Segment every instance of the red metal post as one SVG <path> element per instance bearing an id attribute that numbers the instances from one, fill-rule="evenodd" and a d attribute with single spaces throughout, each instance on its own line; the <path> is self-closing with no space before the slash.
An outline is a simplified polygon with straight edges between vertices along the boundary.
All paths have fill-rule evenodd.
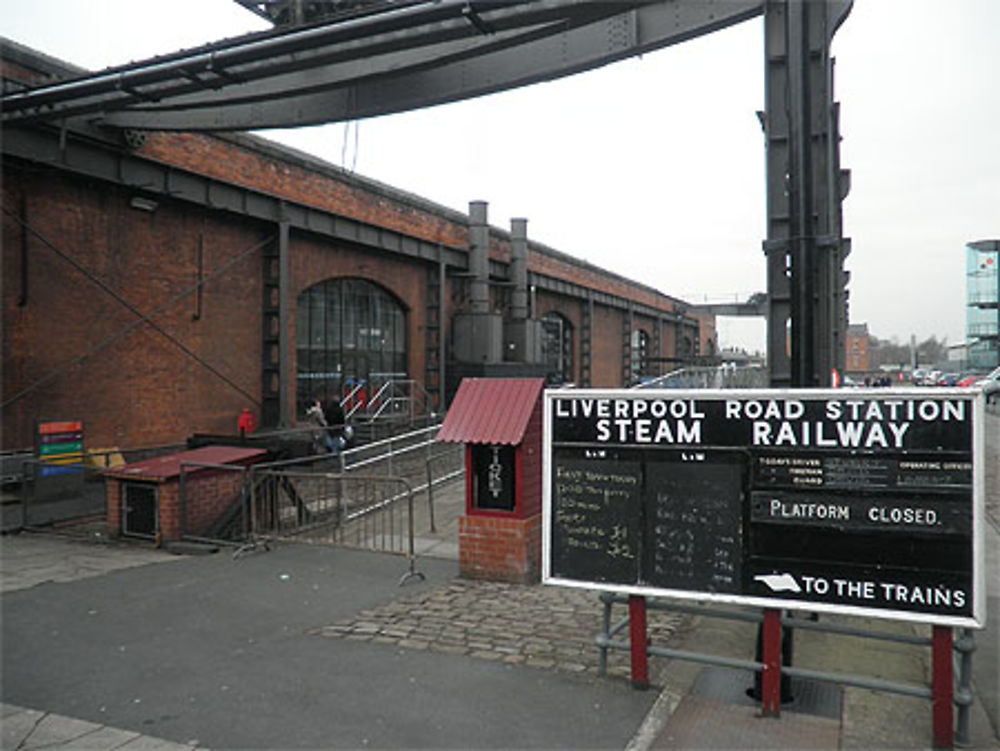
<path id="1" fill-rule="evenodd" d="M 781 691 L 781 665 L 782 643 L 781 610 L 766 607 L 764 611 L 764 619 L 762 633 L 762 661 L 764 665 L 762 673 L 761 690 L 762 714 L 766 716 L 780 717 Z"/>
<path id="2" fill-rule="evenodd" d="M 631 679 L 633 688 L 641 690 L 649 689 L 647 645 L 647 632 L 646 601 L 644 596 L 630 595 L 629 600 L 630 642 L 631 666 Z"/>
<path id="3" fill-rule="evenodd" d="M 934 626 L 932 638 L 932 694 L 933 716 L 933 745 L 935 749 L 952 749 L 954 745 L 954 695 L 953 633 L 951 627 Z"/>

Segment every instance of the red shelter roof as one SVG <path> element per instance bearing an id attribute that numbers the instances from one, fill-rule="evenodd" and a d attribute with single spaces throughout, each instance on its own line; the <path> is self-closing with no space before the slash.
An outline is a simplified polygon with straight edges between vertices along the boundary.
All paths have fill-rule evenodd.
<path id="1" fill-rule="evenodd" d="M 517 445 L 521 443 L 533 411 L 540 406 L 540 396 L 546 382 L 542 378 L 524 379 L 466 378 L 461 383 L 437 438 L 439 441 L 459 443 L 500 444 Z"/>
<path id="2" fill-rule="evenodd" d="M 192 462 L 219 465 L 245 465 L 268 453 L 263 449 L 226 446 L 206 446 L 199 448 L 129 464 L 104 472 L 109 476 L 121 479 L 135 479 L 163 481 L 179 476 L 182 463 Z M 204 468 L 191 467 L 184 470 L 189 473 L 208 470 Z"/>

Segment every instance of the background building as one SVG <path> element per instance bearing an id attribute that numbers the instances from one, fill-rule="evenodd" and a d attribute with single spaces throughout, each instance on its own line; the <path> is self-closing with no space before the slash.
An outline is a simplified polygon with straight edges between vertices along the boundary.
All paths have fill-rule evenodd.
<path id="1" fill-rule="evenodd" d="M 1000 365 L 1000 240 L 984 240 L 967 243 L 966 248 L 966 275 L 967 297 L 966 336 L 968 368 L 979 370 L 989 370 Z"/>
<path id="2" fill-rule="evenodd" d="M 623 387 L 716 354 L 715 317 L 654 289 L 527 239 L 527 221 L 515 220 L 509 230 L 489 226 L 486 203 L 473 201 L 467 215 L 340 169 L 313 157 L 253 136 L 128 131 L 83 123 L 62 128 L 40 122 L 3 128 L 3 448 L 31 447 L 38 420 L 83 420 L 89 446 L 138 446 L 182 440 L 193 432 L 234 433 L 238 416 L 248 407 L 262 426 L 294 425 L 310 398 L 367 398 L 386 381 L 407 381 L 431 411 L 444 409 L 462 376 L 535 376 L 592 387 Z M 2 77 L 8 90 L 79 75 L 80 69 L 4 40 Z"/>
<path id="3" fill-rule="evenodd" d="M 850 324 L 847 331 L 846 346 L 846 375 L 865 377 L 870 371 L 869 352 L 870 340 L 868 326 L 864 324 Z"/>

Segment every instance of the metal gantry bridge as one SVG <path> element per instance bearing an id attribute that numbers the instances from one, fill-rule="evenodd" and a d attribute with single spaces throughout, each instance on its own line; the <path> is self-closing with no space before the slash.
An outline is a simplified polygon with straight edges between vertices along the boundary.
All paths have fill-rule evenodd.
<path id="1" fill-rule="evenodd" d="M 762 243 L 766 258 L 769 371 L 773 386 L 824 386 L 834 368 L 842 369 L 847 322 L 846 259 L 850 244 L 842 235 L 841 204 L 850 183 L 839 162 L 838 104 L 833 99 L 832 37 L 851 9 L 851 0 L 439 0 L 390 2 L 385 0 L 235 0 L 248 9 L 281 25 L 272 29 L 18 91 L 9 82 L 0 102 L 5 154 L 35 158 L 66 148 L 67 139 L 84 139 L 96 130 L 225 131 L 294 127 L 363 118 L 461 100 L 578 73 L 650 52 L 762 16 L 765 36 L 765 109 L 760 114 L 767 157 L 767 236 Z M 289 309 L 286 289 L 281 306 Z"/>

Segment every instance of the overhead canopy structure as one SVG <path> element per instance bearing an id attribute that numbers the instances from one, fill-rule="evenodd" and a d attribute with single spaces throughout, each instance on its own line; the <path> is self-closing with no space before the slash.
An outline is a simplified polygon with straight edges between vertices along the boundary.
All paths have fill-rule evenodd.
<path id="1" fill-rule="evenodd" d="M 51 123 L 65 132 L 94 124 L 129 129 L 204 131 L 293 127 L 362 118 L 450 102 L 570 75 L 671 45 L 762 15 L 764 19 L 765 110 L 761 114 L 767 157 L 767 300 L 769 373 L 772 386 L 829 386 L 834 370 L 843 370 L 848 316 L 847 274 L 843 263 L 851 248 L 842 235 L 841 203 L 849 189 L 849 173 L 839 165 L 839 109 L 833 98 L 832 37 L 852 8 L 850 0 L 337 0 L 237 0 L 242 5 L 276 22 L 287 16 L 287 26 L 25 90 L 5 92 L 0 102 L 4 127 Z M 319 20 L 308 24 L 307 5 Z"/>
<path id="2" fill-rule="evenodd" d="M 520 0 L 500 2 L 469 2 L 465 0 L 435 0 L 428 2 L 371 5 L 367 13 L 249 35 L 4 96 L 2 102 L 4 124 L 46 120 L 84 119 L 121 127 L 166 130 L 235 130 L 301 126 L 367 117 L 463 99 L 572 74 L 670 45 L 760 15 L 762 0 L 672 0 L 621 0 L 613 3 L 584 0 Z"/>

